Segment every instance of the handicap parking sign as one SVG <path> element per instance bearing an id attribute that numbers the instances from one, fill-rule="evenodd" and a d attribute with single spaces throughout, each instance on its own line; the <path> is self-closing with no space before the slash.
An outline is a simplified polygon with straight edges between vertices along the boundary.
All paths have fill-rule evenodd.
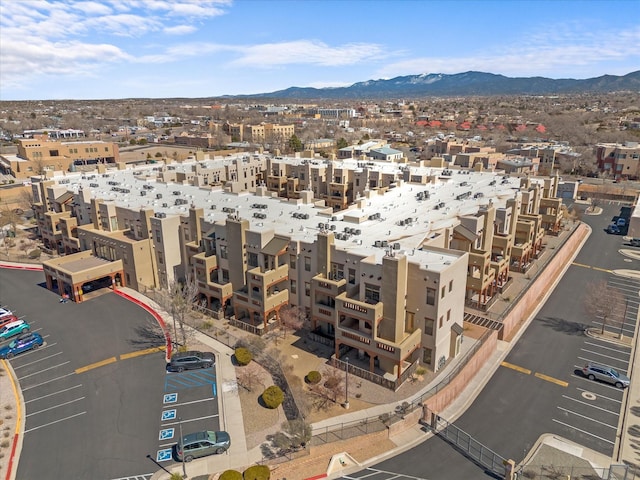
<path id="1" fill-rule="evenodd" d="M 172 449 L 170 448 L 168 449 L 158 450 L 157 452 L 156 461 L 160 462 L 164 461 L 168 461 L 172 460 Z"/>
<path id="2" fill-rule="evenodd" d="M 177 401 L 178 395 L 177 393 L 172 393 L 168 394 L 165 394 L 163 400 L 163 404 L 175 403 Z"/>
<path id="3" fill-rule="evenodd" d="M 171 410 L 166 410 L 162 412 L 161 422 L 162 421 L 172 420 L 176 418 L 176 409 L 169 409 Z"/>
<path id="4" fill-rule="evenodd" d="M 159 436 L 159 440 L 165 440 L 172 439 L 174 435 L 174 428 L 166 428 L 168 429 L 164 429 L 160 430 Z"/>

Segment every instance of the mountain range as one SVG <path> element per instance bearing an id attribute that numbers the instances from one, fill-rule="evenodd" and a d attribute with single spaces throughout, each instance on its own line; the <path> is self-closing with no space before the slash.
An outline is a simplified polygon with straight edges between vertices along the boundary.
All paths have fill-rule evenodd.
<path id="1" fill-rule="evenodd" d="M 309 99 L 337 100 L 364 99 L 380 99 L 434 96 L 444 97 L 459 96 L 531 95 L 547 95 L 589 93 L 605 93 L 625 91 L 640 92 L 640 70 L 622 76 L 607 75 L 586 79 L 554 79 L 543 77 L 521 77 L 513 78 L 495 74 L 471 71 L 457 74 L 426 74 L 402 76 L 389 79 L 370 80 L 356 83 L 346 87 L 318 88 L 291 87 L 284 90 L 267 93 L 232 96 L 236 98 Z"/>

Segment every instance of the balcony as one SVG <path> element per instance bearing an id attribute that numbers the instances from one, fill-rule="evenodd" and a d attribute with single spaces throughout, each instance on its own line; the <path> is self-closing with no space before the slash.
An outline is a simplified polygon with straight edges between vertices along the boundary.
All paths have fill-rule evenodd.
<path id="1" fill-rule="evenodd" d="M 339 316 L 342 313 L 346 316 L 352 317 L 368 321 L 372 325 L 376 324 L 377 320 L 383 317 L 383 303 L 379 302 L 371 304 L 346 297 L 346 293 L 342 293 L 335 297 L 336 303 L 336 310 Z"/>
<path id="2" fill-rule="evenodd" d="M 288 264 L 284 264 L 271 270 L 264 270 L 260 267 L 256 267 L 248 271 L 250 282 L 258 285 L 263 291 L 274 285 L 288 280 Z"/>
<path id="3" fill-rule="evenodd" d="M 288 289 L 276 291 L 268 295 L 254 294 L 255 293 L 248 294 L 247 292 L 239 291 L 234 292 L 234 303 L 236 303 L 239 308 L 260 312 L 263 314 L 269 312 L 282 305 L 288 304 L 289 298 L 289 293 Z"/>
<path id="4" fill-rule="evenodd" d="M 395 363 L 399 363 L 409 357 L 412 352 L 421 346 L 421 330 L 419 329 L 405 336 L 401 341 L 396 343 L 383 339 L 369 335 L 364 332 L 360 332 L 349 328 L 337 328 L 335 334 L 335 338 L 339 343 L 351 346 L 351 347 L 366 350 L 369 355 L 383 357 L 391 360 Z"/>
<path id="5" fill-rule="evenodd" d="M 318 274 L 312 278 L 312 282 L 311 283 L 312 289 L 322 291 L 322 293 L 330 296 L 335 297 L 342 293 L 346 290 L 346 278 L 335 279 L 327 278 L 322 274 Z"/>
<path id="6" fill-rule="evenodd" d="M 326 322 L 334 324 L 337 317 L 335 308 L 330 306 L 319 303 L 312 305 L 311 313 L 313 317 Z"/>
<path id="7" fill-rule="evenodd" d="M 217 256 L 213 255 L 209 255 L 207 256 L 205 252 L 201 252 L 193 255 L 193 261 L 195 266 L 203 268 L 205 271 L 209 272 L 218 268 Z"/>
<path id="8" fill-rule="evenodd" d="M 231 283 L 221 284 L 215 282 L 209 281 L 205 282 L 201 280 L 198 280 L 198 289 L 200 293 L 211 296 L 217 299 L 222 303 L 226 299 L 233 295 L 233 289 Z"/>

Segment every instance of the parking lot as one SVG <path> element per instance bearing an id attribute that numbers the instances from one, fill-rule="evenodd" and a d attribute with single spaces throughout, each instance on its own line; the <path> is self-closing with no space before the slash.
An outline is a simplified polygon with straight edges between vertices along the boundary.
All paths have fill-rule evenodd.
<path id="1" fill-rule="evenodd" d="M 189 370 L 179 373 L 173 373 L 167 372 L 164 384 L 164 393 L 162 397 L 162 411 L 159 418 L 158 445 L 155 458 L 158 463 L 177 461 L 173 456 L 172 448 L 180 436 L 180 428 L 183 435 L 199 431 L 212 430 L 219 430 L 219 419 L 218 390 L 216 380 L 216 366 L 211 368 L 195 370 Z"/>
<path id="2" fill-rule="evenodd" d="M 624 305 L 620 306 L 619 318 L 624 321 L 609 322 L 605 327 L 607 331 L 615 331 L 610 340 L 586 336 L 575 360 L 574 371 L 568 386 L 557 406 L 552 419 L 560 428 L 560 435 L 606 455 L 612 455 L 615 444 L 619 419 L 623 401 L 624 391 L 612 385 L 587 379 L 581 370 L 587 363 L 594 363 L 614 368 L 627 376 L 632 346 L 615 338 L 621 335 L 629 339 L 633 337 L 638 310 L 640 283 L 636 280 L 609 274 L 606 285 L 621 291 L 625 299 Z M 599 332 L 602 328 L 602 319 L 594 319 L 589 326 Z"/>

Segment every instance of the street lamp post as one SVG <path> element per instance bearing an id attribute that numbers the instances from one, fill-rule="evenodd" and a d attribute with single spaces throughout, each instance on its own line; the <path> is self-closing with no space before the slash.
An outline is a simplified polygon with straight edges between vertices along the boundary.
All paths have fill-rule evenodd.
<path id="1" fill-rule="evenodd" d="M 180 440 L 182 453 L 181 458 L 182 462 L 183 478 L 187 478 L 186 468 L 185 461 L 185 449 L 183 432 L 182 427 L 182 423 L 181 418 L 178 418 L 180 436 Z"/>
<path id="2" fill-rule="evenodd" d="M 350 405 L 349 406 L 348 386 L 349 362 L 349 358 L 345 357 L 346 366 L 345 373 L 345 398 L 344 407 L 345 409 L 349 409 Z"/>

